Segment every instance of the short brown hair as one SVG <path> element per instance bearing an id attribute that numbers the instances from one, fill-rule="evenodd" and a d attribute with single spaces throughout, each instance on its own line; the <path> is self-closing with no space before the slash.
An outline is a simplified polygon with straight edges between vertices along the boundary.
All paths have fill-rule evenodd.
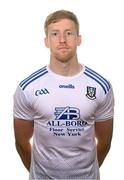
<path id="1" fill-rule="evenodd" d="M 44 25 L 44 29 L 46 36 L 48 33 L 48 26 L 49 24 L 58 22 L 59 20 L 66 19 L 72 20 L 75 24 L 76 26 L 78 36 L 79 34 L 79 24 L 78 20 L 76 16 L 73 12 L 65 10 L 59 10 L 57 11 L 56 11 L 48 15 L 45 21 Z"/>

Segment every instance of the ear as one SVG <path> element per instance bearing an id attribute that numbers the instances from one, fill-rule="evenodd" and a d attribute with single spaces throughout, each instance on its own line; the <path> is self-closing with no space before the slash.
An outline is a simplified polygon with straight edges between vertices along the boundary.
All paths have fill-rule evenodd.
<path id="1" fill-rule="evenodd" d="M 80 45 L 82 41 L 82 39 L 81 35 L 79 35 L 77 41 L 77 46 L 81 46 Z"/>
<path id="2" fill-rule="evenodd" d="M 49 44 L 48 39 L 46 36 L 44 39 L 45 46 L 48 48 L 49 48 Z"/>

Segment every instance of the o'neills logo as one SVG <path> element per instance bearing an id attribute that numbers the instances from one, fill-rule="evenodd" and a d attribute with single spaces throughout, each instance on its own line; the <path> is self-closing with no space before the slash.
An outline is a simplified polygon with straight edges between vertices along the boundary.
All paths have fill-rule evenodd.
<path id="1" fill-rule="evenodd" d="M 67 88 L 74 89 L 76 87 L 74 85 L 70 84 L 66 85 L 59 85 L 59 88 Z"/>

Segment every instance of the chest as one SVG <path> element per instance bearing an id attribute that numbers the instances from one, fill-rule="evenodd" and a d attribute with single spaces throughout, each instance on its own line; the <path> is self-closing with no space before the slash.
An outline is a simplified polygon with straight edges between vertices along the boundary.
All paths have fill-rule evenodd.
<path id="1" fill-rule="evenodd" d="M 79 83 L 75 83 L 69 82 L 65 83 L 63 82 L 59 82 L 52 84 L 52 82 L 48 83 L 41 86 L 33 90 L 33 95 L 34 99 L 32 105 L 37 117 L 40 117 L 44 119 L 71 119 L 90 119 L 93 115 L 98 105 L 97 91 L 96 87 L 92 87 L 92 88 L 86 84 L 86 85 Z"/>

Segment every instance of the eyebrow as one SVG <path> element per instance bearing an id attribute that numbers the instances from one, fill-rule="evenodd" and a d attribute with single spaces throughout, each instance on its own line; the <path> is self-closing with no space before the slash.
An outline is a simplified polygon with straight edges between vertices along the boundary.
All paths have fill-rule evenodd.
<path id="1" fill-rule="evenodd" d="M 53 32 L 57 32 L 61 30 L 55 29 L 54 29 L 49 31 Z M 63 31 L 74 31 L 71 29 L 66 29 Z"/>

